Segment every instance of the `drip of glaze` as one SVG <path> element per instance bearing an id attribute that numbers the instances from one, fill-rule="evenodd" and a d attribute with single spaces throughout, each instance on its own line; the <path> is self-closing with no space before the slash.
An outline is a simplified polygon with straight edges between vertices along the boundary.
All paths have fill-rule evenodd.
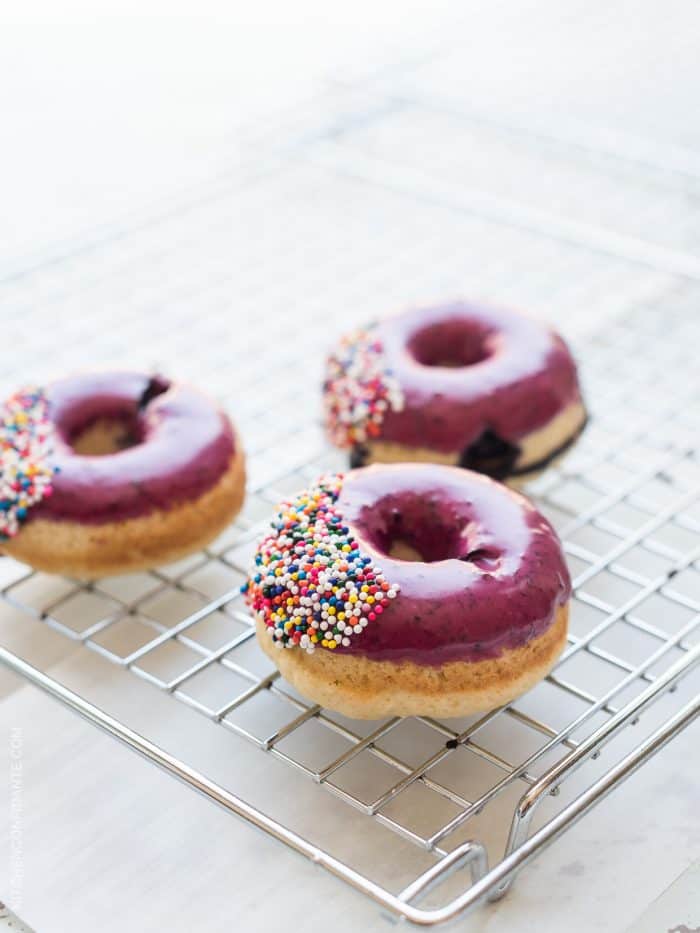
<path id="1" fill-rule="evenodd" d="M 151 401 L 166 392 L 171 387 L 171 381 L 159 375 L 155 375 L 150 377 L 147 385 L 138 401 L 138 410 L 141 411 L 146 408 Z"/>
<path id="2" fill-rule="evenodd" d="M 364 466 L 367 462 L 369 457 L 369 451 L 367 447 L 363 445 L 355 445 L 351 450 L 349 456 L 349 464 L 352 469 Z"/>
<path id="3" fill-rule="evenodd" d="M 506 441 L 489 428 L 482 433 L 479 438 L 467 447 L 462 453 L 459 460 L 459 466 L 488 475 L 496 479 L 503 479 L 512 473 L 520 453 L 519 447 Z"/>

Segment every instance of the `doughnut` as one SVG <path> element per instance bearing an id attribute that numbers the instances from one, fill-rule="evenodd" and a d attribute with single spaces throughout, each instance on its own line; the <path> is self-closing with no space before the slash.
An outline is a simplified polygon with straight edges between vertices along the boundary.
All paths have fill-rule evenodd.
<path id="1" fill-rule="evenodd" d="M 525 315 L 491 307 L 460 302 L 442 306 L 409 311 L 343 337 L 328 359 L 323 389 L 326 432 L 334 446 L 349 449 L 351 467 L 378 462 L 435 462 L 465 467 L 499 479 L 520 482 L 531 478 L 570 446 L 586 424 L 586 413 L 579 388 L 575 363 L 561 336 Z"/>
<path id="2" fill-rule="evenodd" d="M 571 582 L 558 537 L 546 518 L 521 494 L 481 474 L 451 466 L 414 463 L 373 465 L 325 477 L 282 506 L 257 550 L 245 591 L 255 621 L 258 641 L 286 680 L 310 700 L 351 717 L 366 719 L 408 715 L 461 716 L 502 706 L 533 686 L 549 672 L 566 643 Z"/>
<path id="3" fill-rule="evenodd" d="M 88 578 L 145 569 L 175 560 L 206 545 L 232 520 L 243 502 L 245 480 L 244 455 L 230 420 L 204 395 L 189 386 L 139 372 L 110 372 L 70 375 L 44 387 L 19 390 L 2 407 L 0 430 L 0 546 L 5 553 L 40 570 Z"/>

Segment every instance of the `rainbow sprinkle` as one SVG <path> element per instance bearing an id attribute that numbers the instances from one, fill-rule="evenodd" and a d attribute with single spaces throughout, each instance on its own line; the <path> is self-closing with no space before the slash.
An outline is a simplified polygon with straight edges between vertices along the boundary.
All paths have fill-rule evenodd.
<path id="1" fill-rule="evenodd" d="M 339 447 L 347 448 L 379 436 L 381 424 L 388 409 L 400 411 L 403 407 L 403 394 L 397 381 L 385 365 L 382 344 L 370 330 L 359 330 L 342 338 L 337 348 L 328 358 L 324 383 L 324 410 L 326 430 L 332 443 Z"/>
<path id="2" fill-rule="evenodd" d="M 47 463 L 51 450 L 52 429 L 48 416 L 48 406 L 43 390 L 35 388 L 25 388 L 12 395 L 0 408 L 0 540 L 6 540 L 16 535 L 27 516 L 29 508 L 53 493 L 51 482 L 55 470 Z"/>
<path id="3" fill-rule="evenodd" d="M 382 613 L 398 593 L 399 587 L 388 583 L 370 558 L 362 555 L 335 504 L 342 488 L 342 474 L 322 478 L 314 485 L 291 500 L 285 501 L 271 524 L 272 530 L 258 547 L 249 581 L 243 588 L 252 610 L 261 616 L 277 646 L 291 648 L 298 646 L 311 654 L 317 645 L 331 650 L 346 646 Z"/>

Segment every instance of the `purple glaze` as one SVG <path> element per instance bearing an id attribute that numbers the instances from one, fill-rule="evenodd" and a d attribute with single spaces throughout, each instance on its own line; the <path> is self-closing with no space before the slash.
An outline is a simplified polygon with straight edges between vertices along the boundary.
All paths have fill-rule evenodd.
<path id="1" fill-rule="evenodd" d="M 53 480 L 53 494 L 31 510 L 29 517 L 96 524 L 145 515 L 157 509 L 166 509 L 180 502 L 194 499 L 213 486 L 227 469 L 234 451 L 234 437 L 230 421 L 207 397 L 190 387 L 140 373 L 118 372 L 73 375 L 53 383 L 45 391 L 56 436 L 51 464 L 59 469 Z M 88 425 L 100 418 L 121 419 L 137 444 L 112 454 L 92 456 L 77 455 L 70 444 Z"/>
<path id="2" fill-rule="evenodd" d="M 398 382 L 405 397 L 403 411 L 388 410 L 382 424 L 381 439 L 403 445 L 425 447 L 449 453 L 464 450 L 489 428 L 504 440 L 515 444 L 524 436 L 547 423 L 568 404 L 580 398 L 575 364 L 563 339 L 533 319 L 510 311 L 462 303 L 406 312 L 381 322 L 376 330 L 383 347 L 386 365 Z M 453 364 L 459 360 L 467 365 L 449 367 L 424 364 L 439 362 L 442 356 Z"/>
<path id="3" fill-rule="evenodd" d="M 448 661 L 472 661 L 497 656 L 543 633 L 553 623 L 557 607 L 567 602 L 571 591 L 570 578 L 556 531 L 526 498 L 482 475 L 454 467 L 428 464 L 374 465 L 347 473 L 337 505 L 362 553 L 369 556 L 390 583 L 400 585 L 400 593 L 349 647 L 334 650 L 378 660 L 409 660 L 418 664 L 438 665 Z M 434 562 L 426 563 L 401 560 L 388 556 L 387 550 L 398 536 Z"/>

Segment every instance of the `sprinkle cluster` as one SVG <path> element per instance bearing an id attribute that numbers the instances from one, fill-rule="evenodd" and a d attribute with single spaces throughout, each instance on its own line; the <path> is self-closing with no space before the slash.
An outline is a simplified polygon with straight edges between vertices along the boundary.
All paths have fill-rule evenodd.
<path id="1" fill-rule="evenodd" d="M 306 491 L 283 503 L 271 525 L 272 530 L 259 545 L 248 584 L 244 586 L 250 606 L 263 620 L 278 647 L 299 647 L 311 653 L 317 645 L 330 649 L 349 646 L 353 637 L 359 636 L 367 625 L 378 618 L 398 593 L 398 586 L 389 584 L 369 557 L 363 556 L 336 506 L 342 485 L 342 475 L 332 475 L 321 479 Z"/>
<path id="2" fill-rule="evenodd" d="M 385 365 L 382 344 L 371 330 L 359 330 L 342 338 L 338 346 L 328 359 L 324 384 L 324 406 L 326 429 L 331 441 L 338 447 L 351 447 L 378 436 L 383 419 L 387 410 L 401 410 L 403 406 L 403 396 L 399 384 Z"/>
<path id="3" fill-rule="evenodd" d="M 54 470 L 49 464 L 52 430 L 48 415 L 48 406 L 44 393 L 37 388 L 26 388 L 17 392 L 2 404 L 0 411 L 0 541 L 16 536 L 29 508 L 53 492 L 51 482 Z"/>

